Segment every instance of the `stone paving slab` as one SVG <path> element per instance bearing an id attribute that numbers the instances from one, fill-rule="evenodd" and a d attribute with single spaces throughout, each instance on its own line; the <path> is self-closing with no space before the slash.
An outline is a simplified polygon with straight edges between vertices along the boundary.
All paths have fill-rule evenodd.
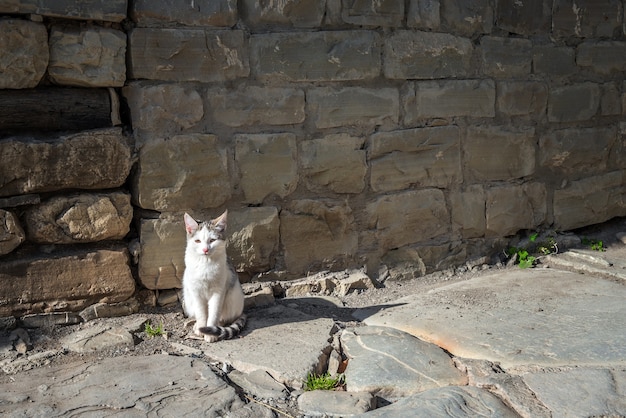
<path id="1" fill-rule="evenodd" d="M 308 372 L 315 371 L 321 360 L 327 356 L 331 348 L 331 333 L 335 322 L 329 318 L 313 317 L 295 309 L 280 305 L 276 305 L 266 308 L 260 309 L 250 316 L 242 337 L 208 345 L 203 353 L 208 357 L 229 365 L 237 370 L 248 373 L 257 370 L 266 371 L 277 381 L 291 387 L 298 388 L 302 386 Z M 318 374 L 325 370 L 317 370 Z"/>
<path id="2" fill-rule="evenodd" d="M 396 418 L 400 417 L 425 418 L 441 417 L 452 418 L 480 417 L 519 418 L 519 415 L 511 410 L 495 396 L 483 389 L 467 386 L 449 386 L 451 387 L 433 389 L 404 398 L 390 405 L 355 416 L 365 418 Z"/>
<path id="3" fill-rule="evenodd" d="M 523 375 L 522 379 L 531 390 L 535 393 L 537 397 L 551 412 L 551 418 L 563 418 L 577 416 L 589 417 L 594 416 L 623 416 L 626 412 L 626 370 L 588 369 L 581 369 L 580 368 L 562 371 L 540 371 Z"/>
<path id="4" fill-rule="evenodd" d="M 244 404 L 231 387 L 213 373 L 206 363 L 185 357 L 162 355 L 154 355 L 142 357 L 126 357 L 108 358 L 95 363 L 63 365 L 37 369 L 25 374 L 16 374 L 10 383 L 4 384 L 0 393 L 0 415 L 7 416 L 114 416 L 134 417 L 157 416 L 195 416 L 216 417 L 227 416 L 236 410 L 236 417 L 269 417 L 274 415 L 256 404 Z"/>
<path id="5" fill-rule="evenodd" d="M 470 280 L 436 288 L 423 294 L 410 295 L 395 302 L 393 306 L 373 314 L 367 309 L 358 310 L 354 315 L 369 325 L 387 326 L 402 330 L 439 346 L 457 356 L 499 362 L 504 368 L 523 365 L 557 366 L 562 365 L 594 366 L 603 365 L 626 365 L 626 286 L 609 280 L 553 269 L 516 269 L 492 272 Z"/>
<path id="6" fill-rule="evenodd" d="M 385 327 L 369 326 L 344 330 L 341 335 L 341 340 L 345 354 L 349 357 L 349 362 L 345 373 L 346 379 L 346 386 L 349 391 L 366 392 L 385 397 L 396 397 L 407 396 L 433 388 L 446 386 L 467 384 L 467 377 L 456 368 L 451 358 L 438 346 L 420 340 L 404 332 Z"/>

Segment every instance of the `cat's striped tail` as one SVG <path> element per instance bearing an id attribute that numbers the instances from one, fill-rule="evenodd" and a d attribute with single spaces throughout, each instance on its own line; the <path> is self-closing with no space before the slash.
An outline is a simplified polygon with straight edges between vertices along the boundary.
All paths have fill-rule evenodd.
<path id="1" fill-rule="evenodd" d="M 247 318 L 246 314 L 242 313 L 233 323 L 227 326 L 212 326 L 202 327 L 198 330 L 203 334 L 212 336 L 217 337 L 216 341 L 231 339 L 239 334 L 243 329 L 246 323 Z"/>

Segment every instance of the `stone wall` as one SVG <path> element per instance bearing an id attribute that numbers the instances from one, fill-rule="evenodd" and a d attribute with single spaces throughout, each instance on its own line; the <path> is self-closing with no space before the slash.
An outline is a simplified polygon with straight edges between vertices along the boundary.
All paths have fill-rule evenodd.
<path id="1" fill-rule="evenodd" d="M 411 265 L 416 276 L 501 250 L 508 237 L 526 230 L 568 230 L 626 215 L 624 196 L 626 109 L 626 44 L 623 1 L 512 0 L 256 1 L 95 0 L 86 2 L 17 0 L 0 5 L 0 200 L 0 315 L 77 310 L 96 302 L 124 302 L 139 287 L 159 292 L 180 287 L 184 245 L 183 212 L 205 219 L 230 209 L 230 253 L 243 281 L 289 279 L 319 270 L 364 267 L 375 277 L 384 266 Z"/>

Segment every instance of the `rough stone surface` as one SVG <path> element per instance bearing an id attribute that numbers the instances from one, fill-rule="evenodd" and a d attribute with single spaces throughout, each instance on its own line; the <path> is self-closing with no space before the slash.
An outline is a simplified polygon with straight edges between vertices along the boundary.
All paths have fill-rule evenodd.
<path id="1" fill-rule="evenodd" d="M 280 237 L 279 232 L 279 215 L 276 207 L 252 207 L 243 210 L 229 212 L 228 237 L 228 249 L 233 265 L 237 271 L 252 274 L 268 271 L 275 266 L 275 258 L 278 251 Z"/>
<path id="2" fill-rule="evenodd" d="M 376 192 L 398 190 L 402 190 L 411 186 L 428 187 L 448 187 L 461 181 L 462 177 L 461 172 L 460 137 L 458 126 L 423 128 L 377 133 L 370 137 L 369 156 L 371 161 L 370 182 L 372 189 Z"/>
<path id="3" fill-rule="evenodd" d="M 57 253 L 32 256 L 23 256 L 10 260 L 5 260 L 0 265 L 0 288 L 4 297 L 4 302 L 0 308 L 0 316 L 48 311 L 70 310 L 80 310 L 93 303 L 102 302 L 112 303 L 127 300 L 135 291 L 135 282 L 130 270 L 127 251 L 119 249 L 102 249 L 98 250 L 82 250 L 71 253 Z"/>
<path id="4" fill-rule="evenodd" d="M 307 92 L 307 108 L 317 128 L 326 128 L 339 127 L 347 125 L 361 125 L 371 127 L 388 123 L 397 123 L 399 116 L 399 98 L 398 91 L 394 88 L 367 89 L 360 87 L 346 87 L 339 89 L 328 87 L 316 87 Z"/>
<path id="5" fill-rule="evenodd" d="M 371 79 L 379 75 L 381 66 L 379 38 L 376 33 L 364 31 L 324 31 L 315 33 L 305 32 L 253 35 L 250 40 L 251 57 L 250 64 L 254 76 L 265 81 L 277 80 L 294 81 L 324 81 L 329 80 L 338 81 Z"/>
<path id="6" fill-rule="evenodd" d="M 249 373 L 258 370 L 267 372 L 275 380 L 292 388 L 301 388 L 308 372 L 320 374 L 325 370 L 317 370 L 320 360 L 326 356 L 325 352 L 329 352 L 330 343 L 328 342 L 334 322 L 331 318 L 310 316 L 290 307 L 278 305 L 256 310 L 254 315 L 249 317 L 246 327 L 242 333 L 242 338 L 223 341 L 218 344 L 212 344 L 205 348 L 204 353 L 207 357 L 229 364 L 240 372 Z M 276 335 L 288 335 L 289 338 L 274 339 Z M 272 341 L 272 346 L 264 349 L 268 341 Z M 293 303 L 297 307 L 297 299 Z"/>
<path id="7" fill-rule="evenodd" d="M 133 211 L 130 201 L 130 195 L 123 192 L 115 192 L 108 194 L 104 193 L 54 197 L 41 203 L 40 205 L 30 208 L 25 212 L 24 219 L 27 226 L 27 236 L 30 242 L 58 244 L 83 243 L 107 240 L 122 239 L 128 234 L 133 215 Z"/>
<path id="8" fill-rule="evenodd" d="M 523 229 L 534 229 L 545 221 L 547 214 L 546 191 L 545 185 L 541 183 L 526 183 L 521 185 L 516 185 L 496 187 L 492 187 L 486 190 L 486 235 L 495 237 L 512 235 Z"/>
<path id="9" fill-rule="evenodd" d="M 121 327 L 112 328 L 105 325 L 96 325 L 73 333 L 61 340 L 62 346 L 70 351 L 82 353 L 105 350 L 115 348 L 130 348 L 134 346 L 134 342 L 132 334 L 127 330 Z"/>
<path id="10" fill-rule="evenodd" d="M 0 23 L 0 48 L 3 52 L 0 58 L 0 89 L 13 88 L 11 89 L 31 88 L 36 87 L 44 75 L 48 64 L 49 54 L 47 43 L 48 38 L 46 28 L 43 24 L 23 20 L 3 19 Z"/>
<path id="11" fill-rule="evenodd" d="M 306 392 L 298 397 L 298 405 L 299 409 L 309 416 L 336 417 L 343 417 L 361 414 L 374 409 L 377 400 L 368 392 L 353 392 L 316 390 Z"/>
<path id="12" fill-rule="evenodd" d="M 599 108 L 600 100 L 600 88 L 598 84 L 589 82 L 585 82 L 568 86 L 554 88 L 550 90 L 548 106 L 548 120 L 551 122 L 562 122 L 583 121 L 588 120 L 595 116 Z"/>
<path id="13" fill-rule="evenodd" d="M 128 68 L 130 77 L 140 79 L 179 81 L 222 82 L 248 76 L 250 70 L 243 32 L 238 30 L 213 31 L 201 29 L 171 28 L 160 29 L 142 28 L 136 28 L 129 34 L 129 55 Z"/>
<path id="14" fill-rule="evenodd" d="M 366 310 L 356 315 L 367 324 L 397 328 L 438 345 L 456 356 L 498 362 L 505 368 L 524 365 L 554 366 L 575 365 L 581 366 L 614 365 L 623 367 L 626 347 L 626 336 L 620 330 L 624 329 L 623 300 L 626 290 L 623 285 L 600 278 L 552 269 L 513 269 L 504 275 L 499 272 L 488 273 L 478 278 L 441 287 L 423 294 L 409 296 L 397 301 L 395 306 L 371 315 Z"/>
<path id="15" fill-rule="evenodd" d="M 540 165 L 555 173 L 564 175 L 571 179 L 589 176 L 591 174 L 606 172 L 609 164 L 609 153 L 618 136 L 615 128 L 572 128 L 553 131 L 539 139 Z"/>
<path id="16" fill-rule="evenodd" d="M 202 26 L 231 27 L 236 24 L 238 16 L 236 0 L 197 0 L 193 2 L 176 2 L 174 8 L 171 0 L 136 0 L 131 3 L 130 16 L 140 27 L 148 27 L 173 24 L 189 26 Z"/>
<path id="17" fill-rule="evenodd" d="M 163 211 L 178 211 L 219 207 L 231 197 L 231 182 L 228 169 L 228 154 L 226 148 L 218 143 L 218 139 L 215 135 L 205 134 L 188 134 L 186 135 L 177 135 L 167 140 L 152 140 L 140 149 L 138 167 L 134 175 L 133 190 L 133 201 L 144 209 Z"/>
<path id="18" fill-rule="evenodd" d="M 126 18 L 128 0 L 93 0 L 76 3 L 75 1 L 67 0 L 51 1 L 45 0 L 41 1 L 33 0 L 11 0 L 11 1 L 0 4 L 0 13 L 7 13 L 32 14 L 55 17 L 84 20 L 101 20 L 111 22 L 119 22 Z"/>
<path id="19" fill-rule="evenodd" d="M 299 274 L 309 271 L 317 271 L 329 268 L 333 270 L 347 267 L 346 264 L 356 252 L 358 243 L 358 235 L 354 223 L 354 218 L 351 208 L 344 202 L 337 202 L 317 200 L 297 200 L 282 210 L 280 215 L 281 231 L 281 240 L 284 247 L 285 263 L 289 272 Z M 302 240 L 304 236 L 310 237 L 306 240 Z M 315 246 L 309 243 L 315 241 Z"/>
<path id="20" fill-rule="evenodd" d="M 239 184 L 244 194 L 245 202 L 254 204 L 263 202 L 265 198 L 272 194 L 282 197 L 289 195 L 295 190 L 298 181 L 297 160 L 297 148 L 295 135 L 288 133 L 278 134 L 236 135 L 235 140 L 235 157 L 241 176 Z"/>
<path id="21" fill-rule="evenodd" d="M 582 67 L 588 67 L 597 73 L 607 75 L 618 74 L 626 71 L 626 42 L 606 41 L 598 42 L 584 42 L 577 47 L 576 63 Z"/>
<path id="22" fill-rule="evenodd" d="M 546 85 L 540 82 L 526 82 L 507 81 L 503 82 L 499 82 L 497 86 L 497 108 L 499 112 L 511 116 L 531 116 L 534 118 L 541 118 L 545 115 L 548 94 Z"/>
<path id="23" fill-rule="evenodd" d="M 450 34 L 413 31 L 397 31 L 385 42 L 383 71 L 386 78 L 403 80 L 412 79 L 427 79 L 465 77 L 471 75 L 471 61 L 473 50 L 472 42 L 466 38 L 456 37 Z"/>
<path id="24" fill-rule="evenodd" d="M 0 160 L 13 162 L 0 165 L 0 196 L 70 189 L 102 189 L 119 187 L 126 181 L 131 167 L 131 150 L 120 128 L 93 130 L 56 138 L 52 141 L 47 142 L 21 137 L 10 138 L 0 141 Z"/>
<path id="25" fill-rule="evenodd" d="M 533 48 L 533 73 L 544 74 L 555 76 L 564 76 L 572 74 L 577 70 L 575 59 L 575 51 L 573 48 L 564 46 L 537 46 Z"/>
<path id="26" fill-rule="evenodd" d="M 472 238 L 484 236 L 486 223 L 486 216 L 485 218 L 486 209 L 485 205 L 486 199 L 485 191 L 482 185 L 471 185 L 464 190 L 451 196 L 451 212 L 453 225 L 458 225 L 464 238 Z"/>
<path id="27" fill-rule="evenodd" d="M 273 399 L 286 397 L 289 394 L 287 388 L 282 384 L 273 379 L 269 373 L 263 370 L 259 369 L 248 373 L 244 373 L 237 370 L 234 370 L 228 374 L 228 378 L 234 383 L 245 390 L 247 392 L 259 398 L 266 399 Z"/>
<path id="28" fill-rule="evenodd" d="M 487 36 L 481 38 L 480 44 L 483 62 L 482 63 L 482 71 L 489 76 L 499 78 L 505 78 L 526 77 L 530 74 L 532 57 L 531 55 L 532 43 L 530 40 L 518 38 L 503 38 Z"/>
<path id="29" fill-rule="evenodd" d="M 202 99 L 199 93 L 194 89 L 180 85 L 145 85 L 141 83 L 132 83 L 124 87 L 122 91 L 128 102 L 134 130 L 139 139 L 147 134 L 153 136 L 158 133 L 158 137 L 169 136 L 184 129 L 188 129 L 197 124 L 203 118 L 204 110 Z"/>
<path id="30" fill-rule="evenodd" d="M 66 26 L 54 26 L 50 34 L 50 61 L 47 73 L 55 84 L 88 87 L 122 87 L 126 79 L 126 34 L 119 30 L 97 27 L 92 27 L 80 29 Z"/>
<path id="31" fill-rule="evenodd" d="M 533 128 L 526 128 L 522 130 L 513 130 L 509 128 L 497 127 L 469 127 L 464 145 L 466 169 L 471 178 L 481 181 L 505 181 L 532 175 L 535 171 L 535 149 L 536 145 L 535 132 Z"/>
<path id="32" fill-rule="evenodd" d="M 341 334 L 342 347 L 349 359 L 349 365 L 345 372 L 347 390 L 354 392 L 368 392 L 378 396 L 395 398 L 415 394 L 429 389 L 452 385 L 462 385 L 467 383 L 467 378 L 457 369 L 449 356 L 437 346 L 420 340 L 401 331 L 384 327 L 370 326 L 344 330 Z"/>
<path id="33" fill-rule="evenodd" d="M 453 0 L 440 0 L 440 12 L 442 24 L 442 28 L 446 29 L 464 36 L 471 37 L 475 35 L 486 33 L 490 33 L 493 27 L 494 12 L 490 1 L 486 0 L 476 0 L 468 2 Z"/>
<path id="34" fill-rule="evenodd" d="M 626 206 L 623 196 L 624 173 L 620 171 L 614 171 L 606 174 L 585 178 L 572 182 L 565 187 L 554 191 L 554 220 L 555 226 L 562 230 L 570 230 L 587 225 L 589 219 L 593 219 L 597 222 L 604 222 L 614 217 L 626 215 Z"/>
<path id="35" fill-rule="evenodd" d="M 322 191 L 329 190 L 336 193 L 361 193 L 365 187 L 365 177 L 367 170 L 366 153 L 363 149 L 364 145 L 364 139 L 343 134 L 334 134 L 323 137 L 301 142 L 299 155 L 302 173 L 308 189 L 312 191 Z"/>
<path id="36" fill-rule="evenodd" d="M 586 0 L 576 3 L 576 7 L 573 7 L 573 3 L 567 0 L 555 0 L 553 4 L 552 13 L 552 31 L 554 38 L 566 38 L 571 36 L 580 38 L 609 37 L 613 36 L 615 30 L 620 27 L 622 19 L 622 6 L 617 2 L 598 2 L 591 0 Z"/>
<path id="37" fill-rule="evenodd" d="M 216 122 L 232 127 L 267 125 L 286 125 L 302 123 L 305 118 L 305 95 L 301 89 L 251 86 L 237 90 L 215 89 L 209 90 L 208 95 L 209 107 L 207 111 Z"/>
<path id="38" fill-rule="evenodd" d="M 407 27 L 428 30 L 438 30 L 440 26 L 440 0 L 429 0 L 425 1 L 419 0 L 410 0 L 408 4 L 407 17 Z"/>
<path id="39" fill-rule="evenodd" d="M 521 2 L 517 2 L 514 0 L 496 0 L 495 21 L 497 26 L 509 32 L 524 35 L 533 35 L 539 33 L 544 33 L 550 30 L 551 22 L 551 3 L 541 1 Z"/>
<path id="40" fill-rule="evenodd" d="M 444 234 L 448 232 L 450 215 L 447 208 L 443 192 L 438 189 L 425 189 L 421 190 L 412 190 L 380 197 L 367 205 L 367 227 L 377 231 L 377 239 L 379 248 L 384 249 L 398 248 L 404 245 L 425 241 Z M 398 222 L 397 219 L 403 219 L 403 222 Z"/>
<path id="41" fill-rule="evenodd" d="M 263 3 L 253 0 L 244 0 L 241 5 L 247 23 L 252 27 L 256 29 L 263 29 L 267 27 L 278 27 L 311 28 L 317 27 L 321 24 L 324 16 L 325 8 L 325 3 L 314 0 L 299 0 L 284 2 L 271 2 Z"/>
<path id="42" fill-rule="evenodd" d="M 622 370 L 594 369 L 567 369 L 563 371 L 544 371 L 525 374 L 522 378 L 525 384 L 536 394 L 538 399 L 550 410 L 552 417 L 557 418 L 572 416 L 621 416 L 626 410 L 626 389 L 623 385 L 626 381 L 626 373 Z"/>
<path id="43" fill-rule="evenodd" d="M 10 253 L 22 243 L 25 241 L 25 233 L 16 215 L 12 212 L 0 209 L 0 255 L 4 255 Z"/>
<path id="44" fill-rule="evenodd" d="M 453 386 L 439 389 L 433 389 L 401 399 L 387 406 L 356 416 L 363 418 L 394 418 L 402 415 L 411 410 L 412 417 L 427 418 L 436 416 L 461 418 L 471 416 L 496 416 L 506 418 L 515 418 L 519 415 L 507 407 L 503 402 L 486 390 L 473 387 L 460 386 Z"/>
<path id="45" fill-rule="evenodd" d="M 410 83 L 403 96 L 403 105 L 405 112 L 405 125 L 412 125 L 425 118 L 436 118 L 462 116 L 485 117 L 495 117 L 495 95 L 496 91 L 495 84 L 492 80 L 447 80 L 445 81 L 425 81 Z"/>
<path id="46" fill-rule="evenodd" d="M 372 2 L 364 2 L 349 0 L 342 0 L 342 19 L 344 22 L 356 25 L 392 27 L 401 26 L 404 16 L 404 2 L 400 0 L 387 0 Z"/>
<path id="47" fill-rule="evenodd" d="M 19 320 L 22 326 L 29 328 L 51 328 L 57 326 L 62 326 L 78 324 L 82 322 L 80 315 L 73 312 L 49 312 L 51 313 L 28 314 L 20 317 Z"/>
<path id="48" fill-rule="evenodd" d="M 180 219 L 145 219 L 140 222 L 140 252 L 138 268 L 138 274 L 141 284 L 148 289 L 162 289 L 181 288 L 184 269 L 184 251 L 186 244 L 186 238 L 183 220 L 181 215 Z"/>
<path id="49" fill-rule="evenodd" d="M 80 411 L 107 415 L 118 413 L 122 409 L 127 416 L 143 416 L 150 414 L 178 416 L 182 415 L 216 417 L 225 416 L 236 412 L 238 416 L 267 416 L 260 405 L 244 405 L 234 390 L 215 374 L 204 361 L 184 357 L 163 355 L 153 355 L 142 357 L 108 358 L 96 362 L 41 368 L 33 372 L 32 377 L 16 375 L 13 383 L 4 390 L 1 396 L 3 412 L 10 415 L 37 416 L 62 416 Z M 146 373 L 146 370 L 153 370 L 155 365 L 159 365 L 159 373 Z M 57 400 L 53 405 L 45 401 L 51 398 Z M 39 383 L 33 386 L 33 380 Z"/>

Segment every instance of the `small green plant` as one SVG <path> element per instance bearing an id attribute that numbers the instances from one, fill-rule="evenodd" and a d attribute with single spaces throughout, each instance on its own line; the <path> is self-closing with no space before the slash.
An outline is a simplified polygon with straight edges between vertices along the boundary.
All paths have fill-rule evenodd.
<path id="1" fill-rule="evenodd" d="M 586 237 L 585 236 L 582 240 L 582 244 L 591 248 L 592 250 L 601 252 L 606 251 L 606 248 L 605 248 L 602 240 L 591 239 Z"/>
<path id="2" fill-rule="evenodd" d="M 522 269 L 528 268 L 534 266 L 535 260 L 536 262 L 536 257 L 529 254 L 527 250 L 522 249 L 517 251 L 519 267 Z"/>
<path id="3" fill-rule="evenodd" d="M 309 391 L 318 390 L 332 390 L 344 384 L 345 378 L 343 374 L 340 374 L 333 378 L 327 373 L 320 375 L 316 375 L 312 373 L 308 373 L 306 382 L 305 386 L 305 390 Z"/>
<path id="4" fill-rule="evenodd" d="M 155 327 L 152 326 L 149 321 L 145 323 L 145 325 L 144 330 L 147 336 L 151 338 L 158 336 L 161 336 L 165 334 L 165 331 L 162 323 Z"/>
<path id="5" fill-rule="evenodd" d="M 529 241 L 534 243 L 536 240 L 538 236 L 538 233 L 536 232 L 532 234 L 529 237 Z"/>

